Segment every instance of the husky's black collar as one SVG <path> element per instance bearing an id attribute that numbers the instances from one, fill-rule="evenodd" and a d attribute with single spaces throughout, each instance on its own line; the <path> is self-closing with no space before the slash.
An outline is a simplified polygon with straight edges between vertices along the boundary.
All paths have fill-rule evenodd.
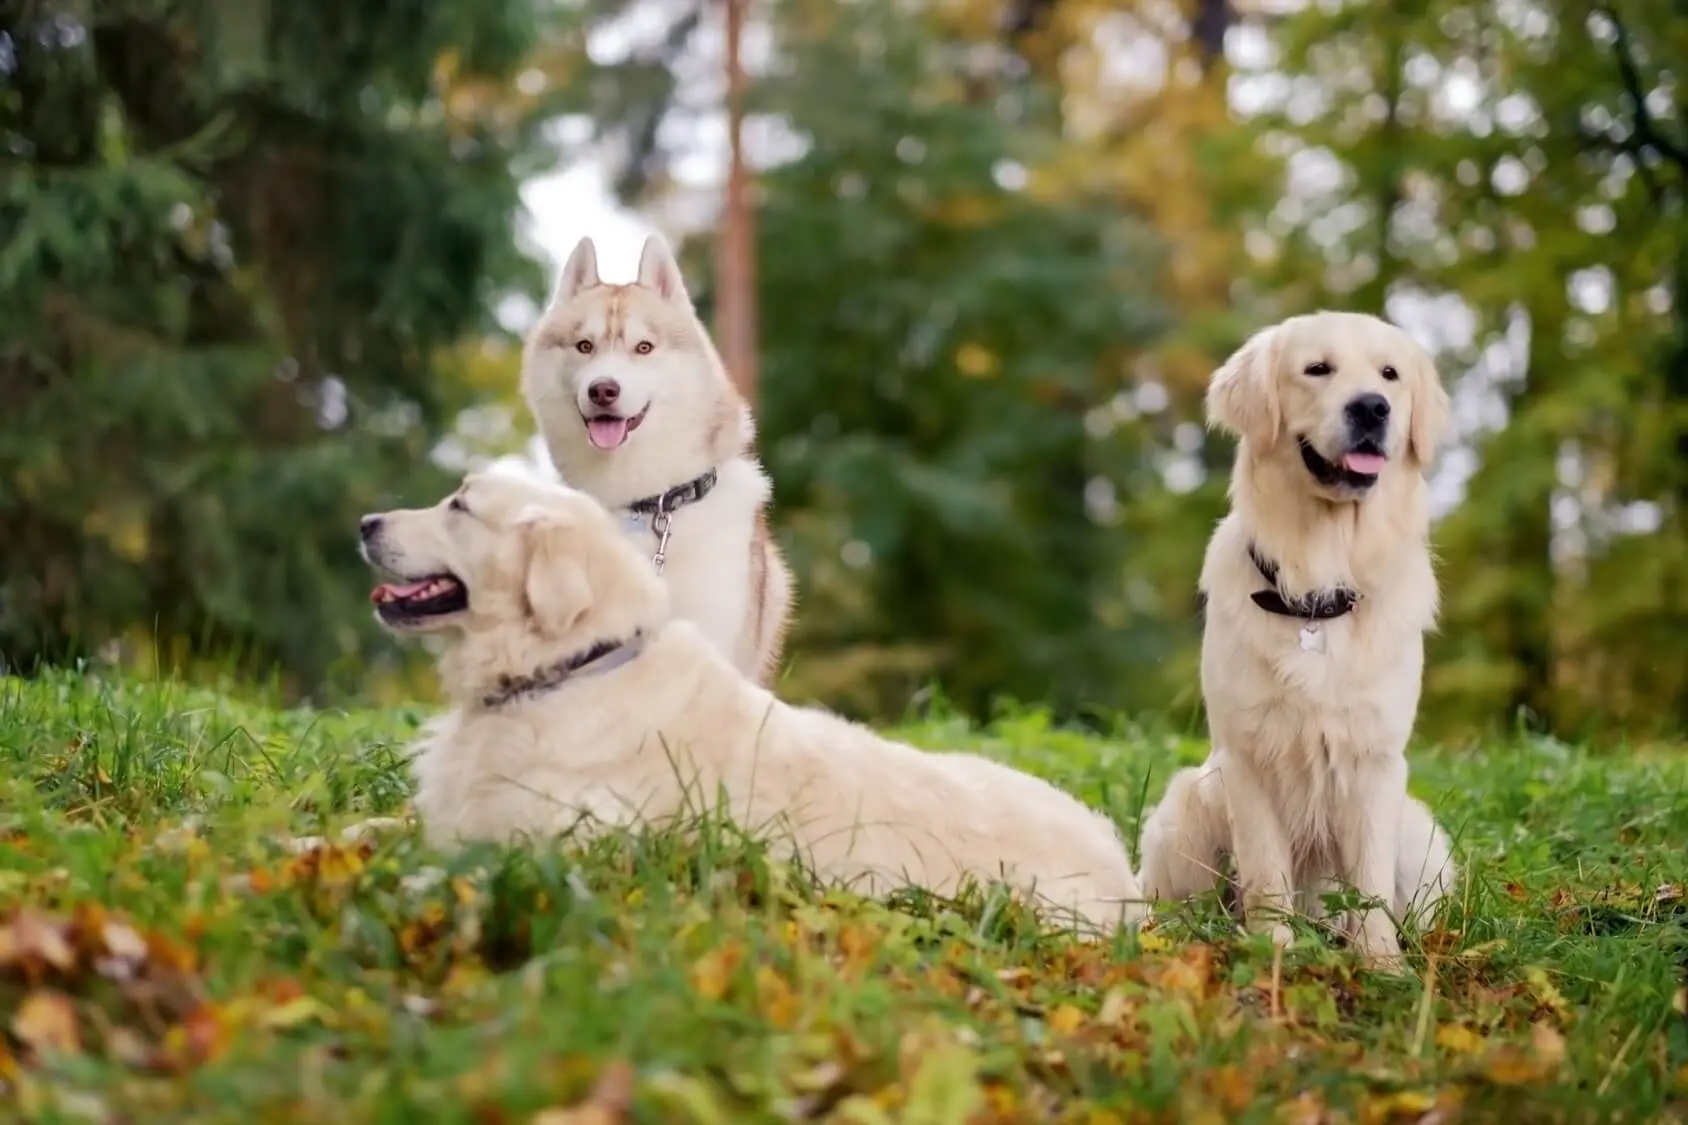
<path id="1" fill-rule="evenodd" d="M 495 690 L 483 696 L 480 702 L 484 708 L 493 709 L 524 698 L 542 694 L 555 689 L 581 674 L 591 675 L 607 672 L 632 660 L 642 652 L 645 638 L 641 630 L 625 640 L 604 640 L 581 652 L 525 675 L 500 677 Z"/>
<path id="2" fill-rule="evenodd" d="M 700 501 L 710 493 L 717 483 L 718 471 L 712 467 L 702 475 L 657 495 L 638 500 L 628 506 L 626 510 L 639 515 L 653 515 L 672 512 L 678 508 Z"/>
<path id="3" fill-rule="evenodd" d="M 1276 563 L 1260 554 L 1254 544 L 1248 546 L 1249 557 L 1270 588 L 1252 594 L 1251 599 L 1258 607 L 1272 614 L 1303 620 L 1327 620 L 1345 616 L 1354 609 L 1361 596 L 1357 591 L 1345 586 L 1339 586 L 1326 590 L 1316 590 L 1293 602 L 1287 601 L 1277 589 L 1279 569 Z"/>

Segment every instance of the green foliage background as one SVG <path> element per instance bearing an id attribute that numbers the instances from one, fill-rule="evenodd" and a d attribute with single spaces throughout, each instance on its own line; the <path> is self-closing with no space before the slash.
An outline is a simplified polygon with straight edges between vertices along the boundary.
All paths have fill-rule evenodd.
<path id="1" fill-rule="evenodd" d="M 1254 327 L 1295 311 L 1340 305 L 1429 323 L 1464 426 L 1448 465 L 1470 469 L 1463 501 L 1437 525 L 1447 612 L 1431 653 L 1423 723 L 1442 737 L 1524 722 L 1567 735 L 1678 736 L 1688 725 L 1688 324 L 1677 298 L 1688 275 L 1688 104 L 1682 91 L 1688 19 L 1665 6 L 1427 1 L 1406 5 L 1111 4 L 1095 0 L 785 0 L 757 11 L 773 59 L 752 87 L 755 111 L 802 142 L 760 176 L 761 452 L 776 480 L 776 526 L 799 574 L 802 610 L 784 691 L 872 717 L 900 714 L 928 683 L 976 715 L 1008 697 L 1041 702 L 1066 719 L 1126 711 L 1197 723 L 1194 581 L 1203 542 L 1222 507 L 1228 444 L 1199 427 L 1207 372 Z M 698 117 L 675 76 L 700 65 L 715 15 L 689 0 L 494 0 L 380 4 L 11 0 L 0 8 L 0 653 L 13 669 L 93 657 L 275 671 L 293 696 L 414 693 L 399 651 L 369 627 L 352 533 L 358 512 L 439 493 L 451 473 L 430 457 L 471 407 L 504 409 L 517 420 L 505 453 L 531 430 L 516 407 L 512 339 L 493 313 L 511 294 L 541 297 L 545 270 L 517 238 L 518 183 L 607 139 L 624 199 L 660 209 L 684 194 L 676 159 Z M 686 242 L 687 270 L 707 313 L 712 242 L 706 230 Z M 1230 23 L 1227 54 L 1212 51 L 1215 13 Z"/>

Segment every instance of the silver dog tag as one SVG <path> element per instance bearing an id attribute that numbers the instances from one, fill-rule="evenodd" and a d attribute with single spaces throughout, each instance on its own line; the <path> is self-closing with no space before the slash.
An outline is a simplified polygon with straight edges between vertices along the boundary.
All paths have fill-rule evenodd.
<path id="1" fill-rule="evenodd" d="M 1322 653 L 1326 651 L 1326 640 L 1324 634 L 1318 625 L 1311 623 L 1302 627 L 1299 632 L 1299 638 L 1300 646 L 1303 651 Z"/>

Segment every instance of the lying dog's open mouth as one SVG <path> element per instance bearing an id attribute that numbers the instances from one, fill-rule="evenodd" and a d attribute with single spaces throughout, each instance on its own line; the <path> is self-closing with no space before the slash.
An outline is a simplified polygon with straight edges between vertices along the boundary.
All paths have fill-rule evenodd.
<path id="1" fill-rule="evenodd" d="M 446 573 L 411 582 L 385 583 L 375 586 L 369 597 L 384 622 L 399 624 L 460 613 L 468 608 L 468 595 L 466 587 L 456 576 Z"/>
<path id="2" fill-rule="evenodd" d="M 1319 483 L 1328 487 L 1345 487 L 1355 489 L 1365 489 L 1375 484 L 1387 461 L 1387 457 L 1374 441 L 1362 441 L 1335 462 L 1325 459 L 1304 436 L 1297 439 L 1304 465 Z"/>
<path id="3" fill-rule="evenodd" d="M 649 403 L 632 417 L 624 417 L 605 412 L 591 416 L 582 415 L 590 440 L 595 447 L 605 451 L 617 449 L 626 441 L 629 435 L 641 425 L 650 408 Z"/>

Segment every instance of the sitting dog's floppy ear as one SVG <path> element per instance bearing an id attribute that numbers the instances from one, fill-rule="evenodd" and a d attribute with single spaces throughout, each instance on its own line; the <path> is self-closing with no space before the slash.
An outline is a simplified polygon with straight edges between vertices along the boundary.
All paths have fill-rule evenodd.
<path id="1" fill-rule="evenodd" d="M 524 610 L 539 632 L 560 636 L 576 628 L 591 608 L 592 591 L 572 530 L 550 514 L 536 511 L 524 515 L 518 522 L 524 570 L 522 580 Z"/>
<path id="2" fill-rule="evenodd" d="M 1426 353 L 1418 360 L 1419 374 L 1413 385 L 1412 415 L 1409 431 L 1409 455 L 1421 468 L 1430 466 L 1450 419 L 1450 398 L 1442 384 L 1433 360 Z"/>
<path id="3" fill-rule="evenodd" d="M 1277 383 L 1276 327 L 1269 327 L 1254 334 L 1214 373 L 1206 395 L 1206 405 L 1209 424 L 1226 430 L 1249 441 L 1256 451 L 1262 453 L 1269 451 L 1275 442 L 1281 422 Z"/>

